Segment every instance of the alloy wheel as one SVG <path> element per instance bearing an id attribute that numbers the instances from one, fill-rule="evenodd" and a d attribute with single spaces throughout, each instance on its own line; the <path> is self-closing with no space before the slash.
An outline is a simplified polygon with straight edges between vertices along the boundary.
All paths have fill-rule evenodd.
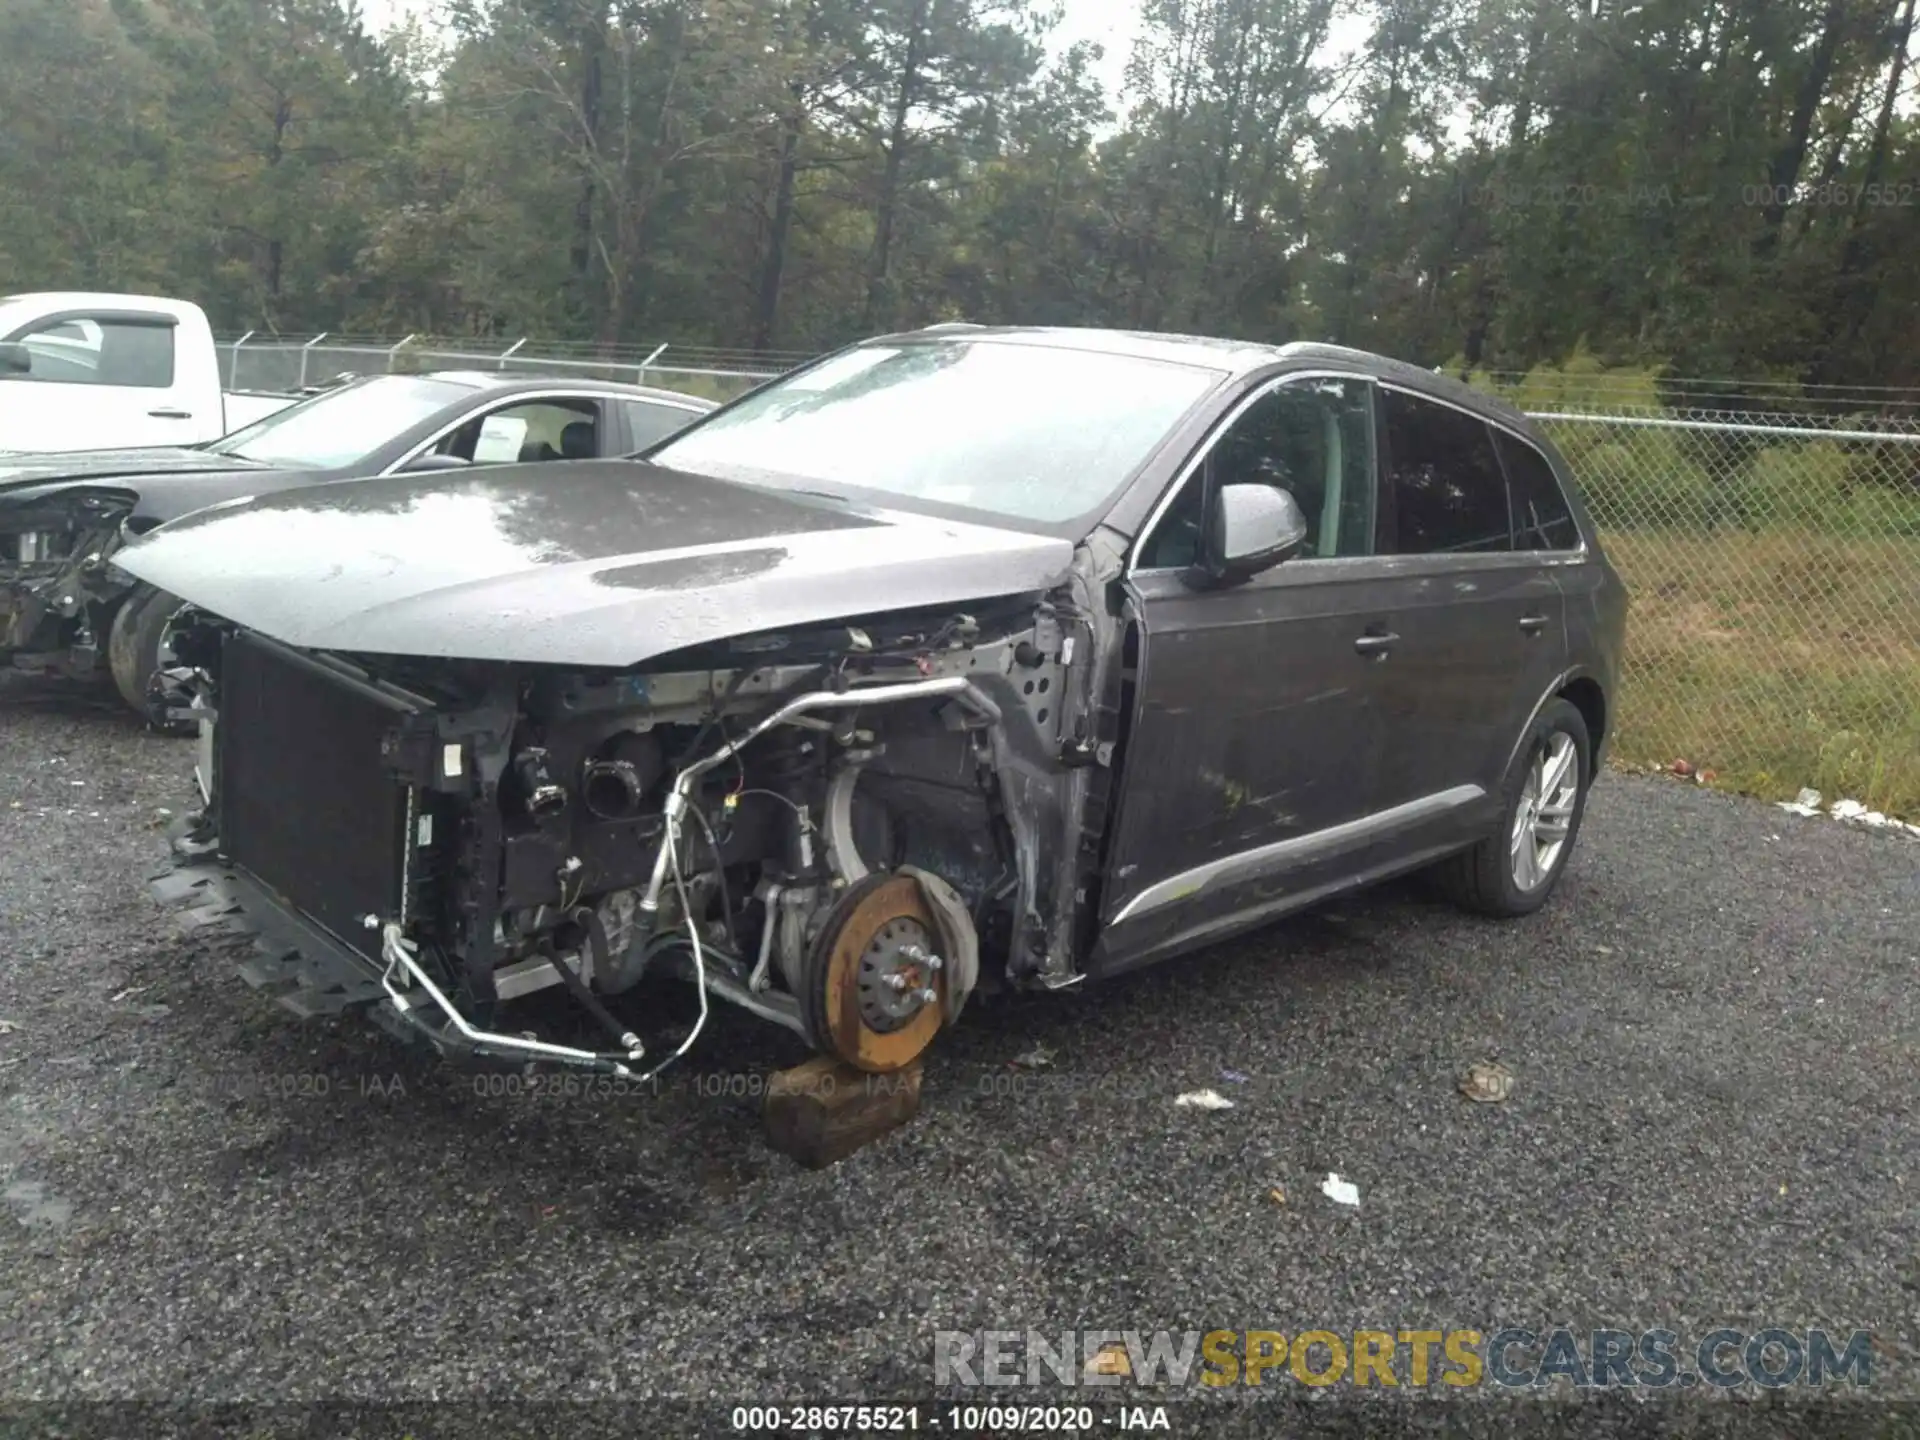
<path id="1" fill-rule="evenodd" d="M 1519 799 L 1510 839 L 1513 880 L 1522 891 L 1534 890 L 1550 878 L 1564 853 L 1580 785 L 1578 749 L 1571 734 L 1556 730 L 1536 754 Z"/>

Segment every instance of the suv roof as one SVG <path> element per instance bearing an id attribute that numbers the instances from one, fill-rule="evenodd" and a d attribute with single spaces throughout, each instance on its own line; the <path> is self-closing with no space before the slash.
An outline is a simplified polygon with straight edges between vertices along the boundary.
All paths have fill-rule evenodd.
<path id="1" fill-rule="evenodd" d="M 1216 337 L 1087 327 L 983 326 L 952 322 L 888 338 L 899 340 L 920 337 L 1037 345 L 1205 366 L 1239 377 L 1286 361 L 1317 361 L 1363 369 L 1379 378 L 1444 399 L 1522 429 L 1533 430 L 1525 416 L 1508 403 L 1449 376 L 1376 353 L 1320 342 L 1291 342 L 1280 345 Z"/>
<path id="2" fill-rule="evenodd" d="M 602 393 L 632 399 L 643 399 L 674 403 L 702 410 L 716 408 L 715 402 L 700 396 L 670 389 L 606 380 L 595 377 L 576 377 L 547 374 L 507 373 L 473 370 L 440 370 L 421 373 L 423 377 L 480 389 L 503 390 L 521 389 L 546 390 L 559 387 L 591 393 Z"/>

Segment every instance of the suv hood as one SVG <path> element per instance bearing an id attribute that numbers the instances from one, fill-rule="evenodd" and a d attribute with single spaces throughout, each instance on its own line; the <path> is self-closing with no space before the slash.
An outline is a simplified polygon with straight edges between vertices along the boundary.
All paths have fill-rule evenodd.
<path id="1" fill-rule="evenodd" d="M 755 632 L 882 611 L 944 605 L 1044 590 L 1065 574 L 1073 556 L 1069 541 L 1015 530 L 858 508 L 794 492 L 755 487 L 631 461 L 584 461 L 340 482 L 219 505 L 163 526 L 118 552 L 117 565 L 219 616 L 297 647 L 355 652 L 622 668 L 683 648 Z"/>

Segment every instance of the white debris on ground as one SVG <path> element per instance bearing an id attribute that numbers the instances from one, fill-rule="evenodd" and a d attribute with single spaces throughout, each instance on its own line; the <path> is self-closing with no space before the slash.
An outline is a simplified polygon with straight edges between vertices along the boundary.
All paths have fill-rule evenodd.
<path id="1" fill-rule="evenodd" d="M 1357 1186 L 1343 1179 L 1336 1173 L 1330 1172 L 1320 1187 L 1323 1193 L 1336 1204 L 1357 1208 L 1361 1202 Z"/>
<path id="2" fill-rule="evenodd" d="M 1920 839 L 1920 824 L 1910 824 L 1868 808 L 1856 799 L 1844 798 L 1834 801 L 1824 812 L 1832 819 L 1873 829 L 1889 830 Z M 1823 798 L 1818 790 L 1801 789 L 1793 802 L 1778 802 L 1778 808 L 1809 819 L 1822 813 Z"/>
<path id="3" fill-rule="evenodd" d="M 1215 1111 L 1233 1108 L 1233 1102 L 1212 1089 L 1205 1089 L 1179 1094 L 1174 1102 L 1177 1107 L 1192 1108 Z"/>

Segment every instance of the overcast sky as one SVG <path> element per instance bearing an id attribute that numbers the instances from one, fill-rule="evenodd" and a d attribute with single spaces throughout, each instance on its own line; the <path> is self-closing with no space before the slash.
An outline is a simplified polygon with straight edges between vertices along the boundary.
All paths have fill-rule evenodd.
<path id="1" fill-rule="evenodd" d="M 1063 0 L 1064 18 L 1052 38 L 1051 48 L 1058 54 L 1080 40 L 1099 43 L 1106 53 L 1095 73 L 1105 87 L 1109 101 L 1118 112 L 1124 73 L 1139 26 L 1139 0 Z M 431 17 L 439 0 L 362 0 L 362 9 L 373 29 L 382 31 L 410 16 Z M 1346 10 L 1336 16 L 1329 35 L 1327 59 L 1349 55 L 1365 43 L 1368 25 L 1365 15 Z"/>
<path id="2" fill-rule="evenodd" d="M 1118 94 L 1138 24 L 1139 8 L 1135 0 L 1065 0 L 1065 17 L 1054 38 L 1052 47 L 1058 52 L 1081 40 L 1095 41 L 1105 48 L 1105 57 L 1097 73 L 1112 99 Z M 411 15 L 431 17 L 437 0 L 362 0 L 362 9 L 371 27 L 380 32 Z"/>
<path id="3" fill-rule="evenodd" d="M 1079 41 L 1092 41 L 1102 46 L 1105 54 L 1094 72 L 1104 87 L 1117 121 L 1123 111 L 1122 94 L 1125 71 L 1140 24 L 1140 0 L 1062 0 L 1064 17 L 1051 38 L 1050 49 L 1057 55 Z M 1336 13 L 1322 58 L 1334 63 L 1351 55 L 1365 45 L 1369 27 L 1368 17 L 1356 7 Z M 442 0 L 361 0 L 362 11 L 373 30 L 383 31 L 414 16 L 430 20 Z M 1464 133 L 1467 117 L 1460 115 L 1454 128 Z M 1338 117 L 1342 109 L 1337 105 L 1331 113 Z"/>

